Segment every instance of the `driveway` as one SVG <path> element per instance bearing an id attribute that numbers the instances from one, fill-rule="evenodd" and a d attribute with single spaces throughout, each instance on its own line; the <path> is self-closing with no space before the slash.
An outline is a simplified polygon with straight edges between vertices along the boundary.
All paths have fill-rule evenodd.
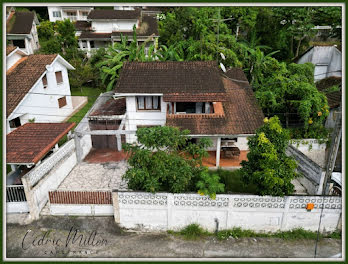
<path id="1" fill-rule="evenodd" d="M 224 241 L 219 241 L 213 237 L 201 239 L 195 241 L 187 240 L 165 233 L 136 233 L 121 229 L 115 223 L 113 217 L 60 217 L 46 216 L 28 225 L 7 224 L 6 245 L 6 253 L 8 258 L 40 258 L 45 257 L 62 258 L 78 257 L 103 258 L 314 258 L 315 240 L 284 240 L 276 238 L 245 238 L 237 239 L 231 238 Z M 341 240 L 331 239 L 321 239 L 318 244 L 317 257 L 325 258 L 341 253 Z"/>
<path id="2" fill-rule="evenodd" d="M 114 189 L 123 190 L 127 190 L 127 183 L 121 179 L 127 169 L 127 161 L 123 160 L 118 162 L 96 163 L 90 163 L 84 162 L 77 164 L 67 177 L 63 181 L 58 188 L 58 190 L 110 190 Z"/>

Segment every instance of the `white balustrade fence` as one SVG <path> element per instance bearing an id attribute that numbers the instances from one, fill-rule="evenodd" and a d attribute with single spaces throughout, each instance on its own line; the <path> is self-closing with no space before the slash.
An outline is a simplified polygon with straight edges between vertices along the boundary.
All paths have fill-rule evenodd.
<path id="1" fill-rule="evenodd" d="M 71 140 L 66 143 L 50 156 L 46 159 L 39 165 L 24 176 L 29 182 L 31 186 L 31 187 L 36 185 L 35 184 L 51 170 L 55 167 L 55 165 L 59 163 L 63 158 L 67 156 L 75 150 L 75 144 L 74 140 Z"/>
<path id="2" fill-rule="evenodd" d="M 230 229 L 234 227 L 239 227 L 256 231 L 267 231 L 290 230 L 296 228 L 301 228 L 314 231 L 318 229 L 319 220 L 322 206 L 324 207 L 322 217 L 321 230 L 331 231 L 336 230 L 340 218 L 341 210 L 341 197 L 301 196 L 292 196 L 280 197 L 245 195 L 217 195 L 215 200 L 211 200 L 209 197 L 196 194 L 180 194 L 160 193 L 156 194 L 135 192 L 113 192 L 113 201 L 115 216 L 115 221 L 123 227 L 134 229 L 163 230 L 178 230 L 192 223 L 197 223 L 211 231 L 215 231 L 217 222 L 220 230 L 225 229 Z M 314 209 L 308 212 L 306 208 L 307 203 L 314 203 Z"/>

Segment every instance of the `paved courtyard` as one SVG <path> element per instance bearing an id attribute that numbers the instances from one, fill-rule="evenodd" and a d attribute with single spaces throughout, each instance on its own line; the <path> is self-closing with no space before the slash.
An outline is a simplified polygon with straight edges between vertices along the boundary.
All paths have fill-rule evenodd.
<path id="1" fill-rule="evenodd" d="M 123 190 L 128 190 L 127 183 L 121 178 L 127 169 L 127 161 L 123 160 L 116 162 L 111 162 L 100 164 L 83 162 L 79 164 L 77 164 L 67 177 L 64 180 L 58 188 L 58 190 L 110 190 L 114 189 Z"/>

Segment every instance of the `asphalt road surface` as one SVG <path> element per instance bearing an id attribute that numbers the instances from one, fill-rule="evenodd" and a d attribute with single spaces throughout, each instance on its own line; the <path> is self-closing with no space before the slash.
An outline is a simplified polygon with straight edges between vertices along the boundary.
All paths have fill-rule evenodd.
<path id="1" fill-rule="evenodd" d="M 284 240 L 276 238 L 243 238 L 237 239 L 231 238 L 227 240 L 220 241 L 213 237 L 196 240 L 186 240 L 163 232 L 159 233 L 139 233 L 120 229 L 114 222 L 113 217 L 60 217 L 46 216 L 28 225 L 7 224 L 6 237 L 6 258 L 13 258 L 132 258 L 314 258 L 315 240 Z M 327 258 L 339 254 L 341 250 L 341 240 L 331 239 L 323 239 L 318 242 L 317 258 Z"/>

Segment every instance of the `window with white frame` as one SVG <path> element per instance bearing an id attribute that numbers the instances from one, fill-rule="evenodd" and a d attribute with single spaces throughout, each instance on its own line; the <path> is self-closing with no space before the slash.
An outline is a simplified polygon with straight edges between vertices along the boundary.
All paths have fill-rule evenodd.
<path id="1" fill-rule="evenodd" d="M 137 96 L 137 109 L 140 110 L 160 110 L 160 97 L 158 96 Z"/>
<path id="2" fill-rule="evenodd" d="M 61 16 L 61 11 L 53 11 L 53 17 L 60 18 Z"/>

